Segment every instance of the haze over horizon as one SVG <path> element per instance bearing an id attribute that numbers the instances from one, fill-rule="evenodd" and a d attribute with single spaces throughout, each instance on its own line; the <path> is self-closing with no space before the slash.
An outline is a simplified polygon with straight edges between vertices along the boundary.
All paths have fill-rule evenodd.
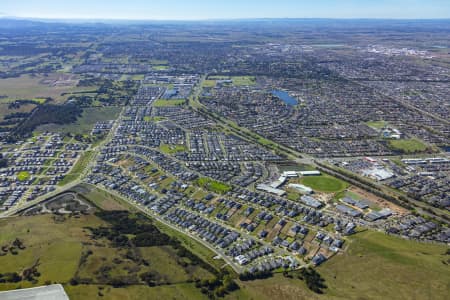
<path id="1" fill-rule="evenodd" d="M 135 20 L 197 20 L 220 19 L 285 18 L 369 18 L 392 19 L 437 19 L 450 18 L 450 2 L 445 0 L 376 0 L 317 0 L 313 2 L 300 0 L 279 0 L 275 8 L 271 0 L 262 0 L 256 1 L 252 0 L 242 1 L 234 0 L 215 2 L 203 0 L 188 1 L 176 0 L 154 1 L 149 2 L 144 0 L 114 1 L 99 0 L 94 2 L 85 0 L 71 1 L 43 0 L 38 1 L 26 0 L 17 2 L 0 0 L 1 6 L 0 18 L 7 16 L 25 18 L 60 19 L 102 19 Z"/>

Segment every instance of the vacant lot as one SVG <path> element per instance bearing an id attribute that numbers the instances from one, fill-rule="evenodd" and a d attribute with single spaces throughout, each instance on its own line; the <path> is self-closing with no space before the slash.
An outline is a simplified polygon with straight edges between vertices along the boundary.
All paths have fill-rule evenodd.
<path id="1" fill-rule="evenodd" d="M 158 107 L 175 106 L 182 105 L 186 102 L 185 101 L 184 99 L 173 99 L 169 100 L 163 99 L 157 99 L 153 104 L 153 106 Z"/>
<path id="2" fill-rule="evenodd" d="M 22 171 L 17 174 L 17 179 L 20 181 L 25 181 L 29 179 L 30 177 L 30 173 L 27 171 Z"/>
<path id="3" fill-rule="evenodd" d="M 17 255 L 7 254 L 0 257 L 1 273 L 12 272 L 16 272 L 20 273 L 24 268 L 30 268 L 38 259 L 40 264 L 37 268 L 41 274 L 38 278 L 36 285 L 43 285 L 48 279 L 52 282 L 68 282 L 76 272 L 82 249 L 82 243 L 91 240 L 83 227 L 86 226 L 96 227 L 104 223 L 93 215 L 83 216 L 79 219 L 69 218 L 62 222 L 56 222 L 51 215 L 37 215 L 39 216 L 17 217 L 0 220 L 0 245 L 4 245 L 10 243 L 17 238 L 23 241 L 26 248 L 23 250 L 19 250 Z M 8 283 L 0 284 L 0 290 L 13 289 L 18 286 L 27 287 L 34 285 L 30 282 L 24 281 L 16 284 Z"/>
<path id="4" fill-rule="evenodd" d="M 223 194 L 232 189 L 229 185 L 211 179 L 209 178 L 203 177 L 198 179 L 197 180 L 197 184 L 202 187 L 203 187 L 208 190 L 216 193 Z"/>
<path id="5" fill-rule="evenodd" d="M 216 83 L 216 80 L 205 80 L 202 82 L 202 86 L 205 87 L 215 87 Z"/>
<path id="6" fill-rule="evenodd" d="M 366 231 L 351 238 L 349 251 L 334 258 L 317 269 L 324 276 L 329 287 L 328 295 L 349 299 L 446 299 L 450 291 L 450 287 L 448 279 L 450 275 L 450 269 L 448 265 L 449 255 L 445 255 L 448 247 L 441 245 L 433 245 L 404 240 L 396 237 L 392 237 L 378 232 Z"/>
<path id="7" fill-rule="evenodd" d="M 158 71 L 167 70 L 169 69 L 169 67 L 165 65 L 156 65 L 151 67 L 153 68 L 153 69 Z"/>
<path id="8" fill-rule="evenodd" d="M 392 149 L 400 151 L 404 153 L 413 153 L 422 152 L 426 150 L 427 150 L 427 145 L 426 145 L 421 141 L 417 139 L 413 138 L 412 139 L 392 140 L 388 142 L 388 144 Z"/>
<path id="9" fill-rule="evenodd" d="M 166 119 L 165 117 L 157 116 L 152 117 L 150 116 L 145 116 L 144 119 L 144 121 L 149 122 L 158 122 L 163 120 L 167 120 Z"/>
<path id="10" fill-rule="evenodd" d="M 255 85 L 256 82 L 255 77 L 251 76 L 234 76 L 230 79 L 232 79 L 234 85 L 239 86 L 250 86 Z"/>
<path id="11" fill-rule="evenodd" d="M 72 168 L 68 174 L 57 184 L 61 186 L 62 186 L 67 184 L 77 179 L 85 169 L 87 166 L 90 160 L 92 159 L 93 151 L 85 151 L 85 152 L 81 154 L 81 156 L 76 163 Z"/>
<path id="12" fill-rule="evenodd" d="M 381 129 L 387 126 L 389 124 L 385 121 L 369 121 L 365 123 L 367 124 L 366 125 L 373 128 L 377 129 Z"/>
<path id="13" fill-rule="evenodd" d="M 174 154 L 180 152 L 186 151 L 186 147 L 183 145 L 177 145 L 161 144 L 159 148 L 161 151 L 162 152 L 168 154 Z"/>
<path id="14" fill-rule="evenodd" d="M 77 134 L 81 134 L 83 135 L 90 134 L 96 122 L 112 120 L 115 120 L 118 116 L 121 110 L 121 107 L 93 107 L 91 108 L 84 108 L 81 117 L 75 122 L 71 124 L 60 125 L 58 124 L 50 124 L 39 126 L 36 130 L 39 132 L 43 132 L 47 131 Z"/>
<path id="15" fill-rule="evenodd" d="M 86 190 L 83 194 L 83 197 L 90 201 L 98 207 L 103 210 L 109 211 L 116 210 L 126 210 L 127 208 L 120 202 L 122 201 L 111 194 L 106 192 L 90 186 L 86 186 L 87 192 Z M 84 189 L 85 186 L 81 185 Z"/>

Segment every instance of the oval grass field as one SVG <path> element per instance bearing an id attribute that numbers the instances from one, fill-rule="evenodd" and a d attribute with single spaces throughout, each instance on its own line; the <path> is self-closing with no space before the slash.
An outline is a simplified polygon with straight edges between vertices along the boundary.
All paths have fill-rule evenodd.
<path id="1" fill-rule="evenodd" d="M 318 176 L 312 176 L 302 177 L 300 181 L 303 184 L 313 189 L 321 192 L 325 192 L 332 193 L 341 191 L 347 188 L 348 184 L 342 180 L 326 175 L 322 175 Z"/>

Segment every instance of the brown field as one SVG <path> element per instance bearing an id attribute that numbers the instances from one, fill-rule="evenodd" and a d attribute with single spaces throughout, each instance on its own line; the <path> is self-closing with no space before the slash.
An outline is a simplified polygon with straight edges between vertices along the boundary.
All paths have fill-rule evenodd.
<path id="1" fill-rule="evenodd" d="M 357 187 L 353 186 L 352 186 L 347 190 L 354 193 L 355 193 L 359 195 L 363 198 L 369 200 L 369 201 L 374 203 L 381 208 L 388 208 L 399 215 L 403 215 L 409 213 L 406 209 L 392 203 L 386 200 L 368 192 Z"/>
<path id="2" fill-rule="evenodd" d="M 107 211 L 120 210 L 127 210 L 127 208 L 121 204 L 119 199 L 118 199 L 112 195 L 103 191 L 93 188 L 88 193 L 84 193 L 83 196 L 90 201 L 102 209 Z"/>
<path id="3" fill-rule="evenodd" d="M 8 97 L 0 101 L 5 102 L 11 102 L 18 99 L 32 99 L 52 97 L 58 103 L 68 100 L 69 95 L 60 95 L 63 93 L 68 93 L 77 91 L 92 90 L 92 88 L 86 87 L 76 87 L 78 80 L 75 75 L 54 73 L 56 74 L 50 74 L 46 77 L 42 75 L 38 75 L 34 77 L 27 75 L 15 78 L 0 79 L 0 95 L 4 95 Z"/>

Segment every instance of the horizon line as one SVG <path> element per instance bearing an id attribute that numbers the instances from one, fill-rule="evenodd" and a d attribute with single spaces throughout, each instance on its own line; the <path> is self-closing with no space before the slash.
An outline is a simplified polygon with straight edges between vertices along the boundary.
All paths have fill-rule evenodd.
<path id="1" fill-rule="evenodd" d="M 194 22 L 217 21 L 247 21 L 270 20 L 344 20 L 369 20 L 380 21 L 384 20 L 389 21 L 425 21 L 450 20 L 450 17 L 442 18 L 408 18 L 368 17 L 346 17 L 348 18 L 340 17 L 259 17 L 237 18 L 209 18 L 187 19 L 177 19 L 163 18 L 159 19 L 155 18 L 154 19 L 128 18 L 103 18 L 81 17 L 70 17 L 66 18 L 62 17 L 24 17 L 16 16 L 0 15 L 0 20 L 4 19 L 15 20 L 46 21 L 89 21 L 93 22 L 104 21 L 120 21 L 127 22 L 125 21 L 142 22 Z"/>

